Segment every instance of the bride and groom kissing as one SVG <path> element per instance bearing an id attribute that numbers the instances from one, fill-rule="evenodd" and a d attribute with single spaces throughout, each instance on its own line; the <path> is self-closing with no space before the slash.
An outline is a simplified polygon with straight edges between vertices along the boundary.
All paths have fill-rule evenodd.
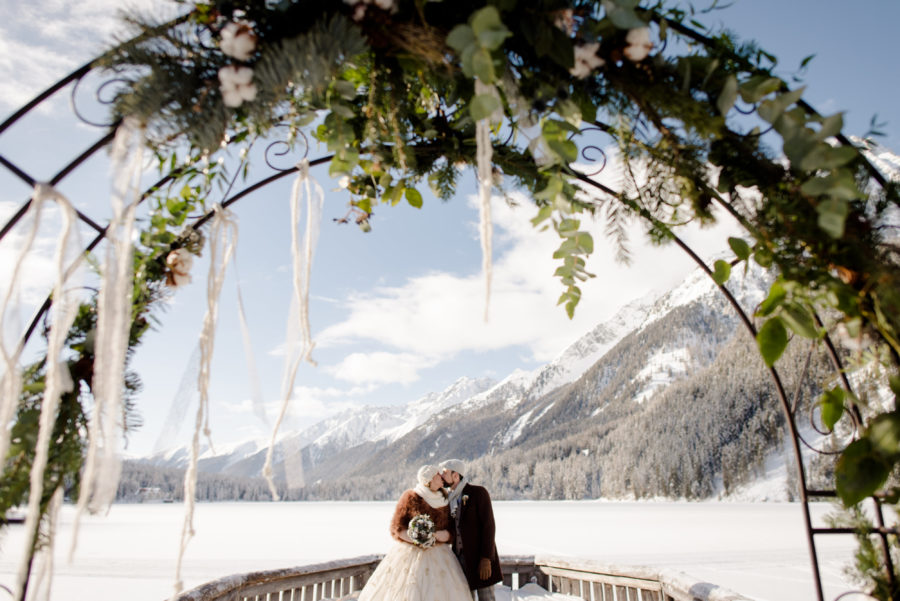
<path id="1" fill-rule="evenodd" d="M 478 601 L 494 601 L 493 585 L 503 580 L 495 540 L 495 525 L 490 497 L 486 489 L 468 482 L 464 462 L 452 458 L 437 465 L 425 465 L 418 469 L 415 486 L 401 494 L 390 525 L 390 533 L 397 542 L 380 563 L 359 595 L 359 601 L 471 601 L 477 597 Z M 421 536 L 423 522 L 427 533 Z"/>

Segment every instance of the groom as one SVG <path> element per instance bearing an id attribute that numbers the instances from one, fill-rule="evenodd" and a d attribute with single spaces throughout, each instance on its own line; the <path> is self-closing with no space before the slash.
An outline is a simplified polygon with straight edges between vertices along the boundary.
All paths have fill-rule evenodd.
<path id="1" fill-rule="evenodd" d="M 440 463 L 442 477 L 450 489 L 448 501 L 456 532 L 453 550 L 460 562 L 469 584 L 470 590 L 478 592 L 477 601 L 494 601 L 493 585 L 502 581 L 499 558 L 495 544 L 495 525 L 490 496 L 485 488 L 468 483 L 464 475 L 466 467 L 462 461 L 454 459 Z"/>

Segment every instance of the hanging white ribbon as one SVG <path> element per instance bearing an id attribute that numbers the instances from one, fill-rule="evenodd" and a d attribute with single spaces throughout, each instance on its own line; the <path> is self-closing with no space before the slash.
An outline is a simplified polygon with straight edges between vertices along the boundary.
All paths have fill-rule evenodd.
<path id="1" fill-rule="evenodd" d="M 92 512 L 108 507 L 114 501 L 121 472 L 120 446 L 124 436 L 124 410 L 123 391 L 132 317 L 133 267 L 132 237 L 134 230 L 135 214 L 140 198 L 140 180 L 142 171 L 144 139 L 142 129 L 136 120 L 127 117 L 118 129 L 112 147 L 113 184 L 111 198 L 112 217 L 106 231 L 106 248 L 97 303 L 97 322 L 94 340 L 94 374 L 92 385 L 94 403 L 89 422 L 89 443 L 73 527 L 73 534 L 69 555 L 71 561 L 77 545 L 80 522 L 85 510 Z"/>
<path id="2" fill-rule="evenodd" d="M 482 255 L 482 268 L 485 280 L 485 296 L 484 321 L 488 322 L 492 279 L 492 231 L 491 194 L 493 182 L 491 131 L 491 121 L 497 119 L 499 110 L 495 113 L 476 122 L 476 148 L 477 174 L 479 186 L 479 212 L 480 222 L 479 227 Z M 484 84 L 480 79 L 475 79 L 475 96 L 486 94 L 497 97 L 497 91 L 493 85 Z"/>
<path id="3" fill-rule="evenodd" d="M 309 286 L 312 262 L 318 238 L 324 201 L 324 193 L 321 186 L 309 176 L 309 163 L 305 158 L 298 166 L 298 174 L 292 190 L 291 205 L 293 278 L 294 295 L 292 305 L 297 311 L 292 310 L 287 329 L 288 337 L 285 343 L 285 367 L 282 382 L 282 406 L 272 432 L 263 472 L 274 500 L 279 499 L 273 476 L 273 460 L 278 430 L 287 412 L 293 393 L 297 373 L 300 363 L 305 360 L 315 365 L 311 355 L 314 345 L 311 335 L 309 317 Z M 300 469 L 300 474 L 285 473 L 289 480 L 298 478 L 302 486 L 302 461 L 286 461 L 286 466 L 293 463 L 291 472 Z M 300 204 L 304 197 L 306 201 L 306 227 L 302 242 L 299 233 L 301 217 Z M 291 334 L 299 330 L 299 342 Z"/>
<path id="4" fill-rule="evenodd" d="M 184 485 L 185 514 L 176 568 L 175 596 L 183 589 L 183 584 L 181 571 L 183 558 L 188 543 L 195 533 L 193 523 L 201 433 L 207 437 L 210 447 L 214 453 L 209 425 L 209 384 L 220 293 L 223 286 L 228 262 L 235 249 L 238 235 L 237 224 L 229 212 L 217 204 L 209 235 L 210 265 L 207 280 L 207 311 L 204 317 L 199 343 L 200 351 L 200 359 L 197 386 L 199 401 L 192 440 L 190 462 L 185 474 Z"/>
<path id="5" fill-rule="evenodd" d="M 45 386 L 42 400 L 35 454 L 31 470 L 27 511 L 24 527 L 25 531 L 24 549 L 18 570 L 14 593 L 15 598 L 21 598 L 28 577 L 31 552 L 34 546 L 41 513 L 40 506 L 44 491 L 44 474 L 48 464 L 52 433 L 61 396 L 72 389 L 72 382 L 67 366 L 62 359 L 62 353 L 68 333 L 78 309 L 78 287 L 66 281 L 72 270 L 65 268 L 69 247 L 77 240 L 76 211 L 68 200 L 49 185 L 37 184 L 29 211 L 33 213 L 33 228 L 14 269 L 14 282 L 17 281 L 22 262 L 36 235 L 41 210 L 47 200 L 55 201 L 60 210 L 63 222 L 54 257 L 55 275 L 50 312 L 50 326 L 47 336 Z M 9 355 L 4 351 L 4 358 L 7 362 L 7 375 L 14 374 L 19 367 L 9 359 L 17 362 L 21 349 Z M 45 532 L 46 541 L 41 550 L 43 554 L 52 554 L 54 541 L 51 532 Z M 51 503 L 48 512 L 49 523 L 54 523 L 56 516 L 50 511 L 58 511 L 58 504 Z M 18 400 L 19 390 L 9 390 L 16 395 L 10 400 L 15 404 Z M 49 591 L 49 572 L 41 575 L 47 579 L 46 591 Z M 37 591 L 32 588 L 28 598 L 35 598 Z M 8 446 L 8 439 L 2 452 L 4 457 Z"/>

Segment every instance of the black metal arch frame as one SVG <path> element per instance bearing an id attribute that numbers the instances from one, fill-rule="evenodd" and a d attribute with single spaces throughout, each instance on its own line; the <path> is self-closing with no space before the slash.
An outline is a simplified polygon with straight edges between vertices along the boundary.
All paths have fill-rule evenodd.
<path id="1" fill-rule="evenodd" d="M 824 601 L 815 537 L 819 535 L 856 534 L 855 529 L 813 527 L 809 505 L 812 498 L 833 498 L 837 496 L 835 490 L 818 490 L 809 487 L 801 451 L 801 443 L 818 453 L 825 453 L 804 440 L 797 427 L 796 417 L 799 388 L 790 399 L 777 368 L 773 367 L 768 370 L 778 397 L 791 438 L 795 461 L 795 467 L 816 592 L 818 601 Z M 87 122 L 75 106 L 74 91 L 85 76 L 96 67 L 89 62 L 51 86 L 0 124 L 0 137 L 11 126 L 44 102 L 72 84 L 72 109 L 75 117 L 88 124 L 110 129 L 82 152 L 61 167 L 47 183 L 55 186 L 77 169 L 84 162 L 112 141 L 119 123 L 103 125 Z M 899 529 L 886 527 L 882 509 L 882 499 L 877 495 L 872 498 L 875 508 L 876 526 L 868 533 L 880 538 L 891 588 L 897 590 L 888 537 L 900 535 Z M 612 197 L 618 197 L 617 192 L 590 178 L 605 167 L 606 157 L 601 148 L 595 145 L 584 145 L 581 152 L 587 162 L 602 160 L 602 165 L 591 174 L 576 173 L 576 177 L 584 184 Z M 278 169 L 267 161 L 268 165 L 276 172 L 223 199 L 220 206 L 227 207 L 274 182 L 297 171 L 298 167 Z M 680 248 L 712 279 L 713 271 L 690 246 L 646 211 L 633 206 L 645 220 L 666 229 L 670 239 Z M 827 353 L 844 389 L 852 393 L 852 388 L 832 340 L 826 335 L 824 341 Z M 756 328 L 751 318 L 725 286 L 717 284 L 718 288 L 738 315 L 746 330 L 755 338 Z M 97 234 L 84 248 L 85 253 L 92 251 L 105 237 L 107 228 L 100 225 L 78 210 L 77 217 Z M 7 157 L 0 154 L 0 165 L 17 178 L 33 188 L 39 182 Z M 53 302 L 48 296 L 31 321 L 20 342 L 21 348 L 26 345 Z M 0 242 L 11 231 L 27 212 L 33 198 L 29 197 L 0 230 Z M 145 189 L 140 198 L 140 203 L 162 186 L 178 177 L 184 168 L 177 168 Z M 863 422 L 859 407 L 850 400 L 847 414 L 856 429 Z M 668 24 L 702 43 L 713 44 L 710 40 L 674 22 Z M 214 214 L 214 210 L 194 220 L 193 228 L 202 227 Z M 326 155 L 309 161 L 310 166 L 328 163 L 333 155 Z M 872 167 L 872 177 L 884 187 L 885 178 Z M 603 123 L 597 123 L 588 130 L 609 131 Z M 816 111 L 801 101 L 800 106 L 812 114 Z M 849 145 L 849 140 L 841 136 L 839 142 Z M 599 151 L 600 159 L 588 155 Z M 105 83 L 97 91 L 98 101 L 100 92 Z M 818 326 L 823 325 L 817 316 Z"/>

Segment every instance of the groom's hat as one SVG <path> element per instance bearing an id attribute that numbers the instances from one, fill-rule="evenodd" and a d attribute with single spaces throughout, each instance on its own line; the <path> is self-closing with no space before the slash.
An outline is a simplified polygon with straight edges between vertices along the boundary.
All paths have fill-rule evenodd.
<path id="1" fill-rule="evenodd" d="M 454 471 L 461 474 L 465 474 L 465 465 L 463 461 L 456 459 L 449 459 L 444 461 L 439 464 L 442 471 Z"/>

